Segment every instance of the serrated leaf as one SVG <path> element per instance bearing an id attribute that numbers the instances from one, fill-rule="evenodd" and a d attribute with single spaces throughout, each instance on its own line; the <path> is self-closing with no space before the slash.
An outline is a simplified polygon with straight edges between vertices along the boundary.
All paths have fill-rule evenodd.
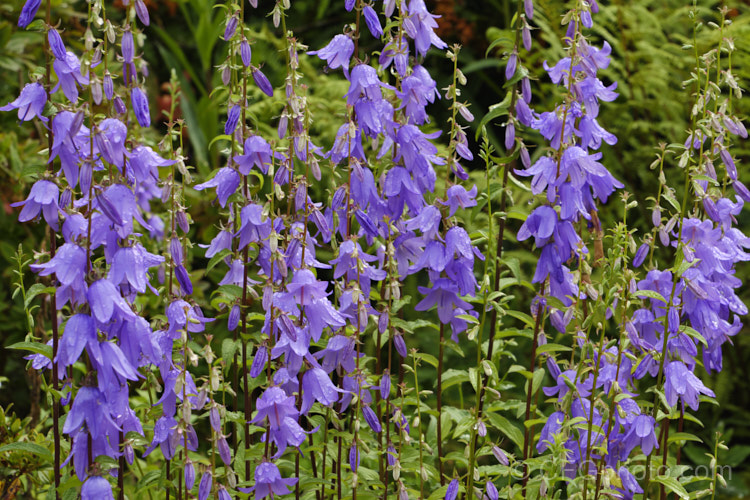
<path id="1" fill-rule="evenodd" d="M 488 412 L 487 416 L 494 428 L 500 431 L 506 436 L 520 449 L 522 449 L 524 437 L 520 429 L 514 426 L 508 419 L 503 416 L 493 412 Z"/>
<path id="2" fill-rule="evenodd" d="M 702 442 L 702 440 L 696 436 L 692 434 L 683 432 L 677 432 L 679 433 L 670 434 L 668 440 L 669 444 L 676 441 L 689 441 Z"/>
<path id="3" fill-rule="evenodd" d="M 689 494 L 681 484 L 675 479 L 669 476 L 657 476 L 653 478 L 654 482 L 664 485 L 668 490 L 676 494 L 681 498 L 685 499 L 689 499 Z"/>
<path id="4" fill-rule="evenodd" d="M 45 459 L 52 459 L 52 454 L 47 448 L 38 444 L 26 442 L 16 442 L 0 447 L 0 453 L 5 452 L 12 452 L 17 451 L 31 453 L 40 456 Z"/>
<path id="5" fill-rule="evenodd" d="M 558 344 L 553 343 L 550 343 L 539 346 L 537 349 L 537 355 L 545 354 L 552 352 L 567 352 L 572 351 L 570 347 Z"/>
<path id="6" fill-rule="evenodd" d="M 228 255 L 232 253 L 230 249 L 223 249 L 212 257 L 207 265 L 206 272 L 208 272 L 212 269 Z"/>
<path id="7" fill-rule="evenodd" d="M 649 298 L 663 302 L 665 304 L 667 304 L 667 300 L 659 293 L 655 291 L 649 290 L 640 290 L 633 294 L 643 298 Z"/>
<path id="8" fill-rule="evenodd" d="M 426 353 L 416 352 L 412 354 L 415 359 L 425 361 L 429 364 L 436 368 L 438 367 L 438 361 L 436 357 Z"/>
<path id="9" fill-rule="evenodd" d="M 9 349 L 26 350 L 34 353 L 43 355 L 52 360 L 52 346 L 45 344 L 37 342 L 19 342 L 11 345 L 7 347 Z"/>
<path id="10" fill-rule="evenodd" d="M 24 307 L 28 309 L 33 299 L 39 295 L 44 293 L 51 294 L 55 292 L 55 288 L 51 287 L 45 287 L 43 284 L 37 283 L 30 287 L 26 292 L 26 297 Z"/>
<path id="11" fill-rule="evenodd" d="M 512 92 L 508 92 L 502 102 L 492 105 L 487 112 L 478 125 L 475 139 L 478 141 L 481 134 L 481 130 L 491 121 L 497 118 L 508 114 L 511 100 Z"/>
<path id="12" fill-rule="evenodd" d="M 234 355 L 237 350 L 237 344 L 234 340 L 229 338 L 225 338 L 222 343 L 221 351 L 222 353 L 222 359 L 227 362 L 228 362 L 232 359 Z"/>

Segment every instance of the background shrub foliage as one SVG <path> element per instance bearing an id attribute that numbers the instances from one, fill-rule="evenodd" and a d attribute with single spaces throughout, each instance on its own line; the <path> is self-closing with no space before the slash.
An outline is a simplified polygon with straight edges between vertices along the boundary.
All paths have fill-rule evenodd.
<path id="1" fill-rule="evenodd" d="M 476 118 L 465 131 L 474 160 L 462 162 L 468 174 L 464 187 L 477 186 L 477 205 L 458 210 L 458 221 L 488 260 L 476 262 L 474 274 L 482 287 L 473 301 L 481 321 L 439 349 L 437 313 L 414 311 L 428 276 L 412 275 L 401 282 L 402 301 L 391 301 L 391 315 L 405 333 L 407 348 L 417 350 L 392 374 L 394 388 L 401 379 L 410 392 L 399 392 L 413 442 L 402 450 L 401 475 L 411 498 L 452 495 L 453 477 L 482 489 L 488 477 L 512 495 L 574 496 L 595 485 L 563 481 L 559 465 L 530 461 L 530 484 L 508 471 L 524 457 L 524 432 L 529 430 L 534 448 L 555 401 L 540 389 L 558 384 L 543 361 L 560 346 L 559 358 L 565 358 L 575 332 L 559 333 L 546 318 L 541 325 L 551 347 L 531 358 L 540 283 L 532 283 L 540 251 L 529 238 L 517 242 L 516 235 L 541 199 L 530 191 L 528 180 L 512 171 L 522 168 L 518 147 L 506 148 L 506 122 L 517 113 L 509 104 L 520 82 L 505 79 L 509 56 L 517 45 L 520 7 L 516 2 L 437 0 L 425 3 L 431 12 L 441 15 L 435 33 L 451 46 L 461 44 L 457 65 L 466 79 L 459 98 Z M 702 211 L 693 183 L 685 183 L 679 156 L 694 124 L 695 87 L 697 58 L 732 43 L 731 72 L 741 89 L 750 78 L 750 9 L 746 3 L 632 0 L 601 3 L 587 36 L 591 46 L 611 45 L 611 63 L 597 74 L 606 85 L 617 81 L 618 99 L 602 103 L 597 120 L 619 140 L 601 148 L 601 163 L 624 185 L 599 212 L 602 232 L 581 228 L 593 264 L 587 294 L 603 299 L 587 313 L 607 328 L 617 328 L 618 319 L 607 314 L 615 288 L 627 288 L 627 272 L 644 279 L 647 265 L 671 268 L 675 251 L 658 245 L 641 270 L 622 268 L 644 238 L 660 238 L 651 220 L 657 196 L 666 222 L 686 198 L 697 214 Z M 211 463 L 216 481 L 236 495 L 235 484 L 250 486 L 242 450 L 243 416 L 233 402 L 240 385 L 235 371 L 242 348 L 226 324 L 238 289 L 217 288 L 226 270 L 197 246 L 215 238 L 227 212 L 206 192 L 192 189 L 211 178 L 236 145 L 225 132 L 227 102 L 240 100 L 221 77 L 229 58 L 224 35 L 229 7 L 206 0 L 147 1 L 151 24 L 138 27 L 141 81 L 150 99 L 152 124 L 138 132 L 140 141 L 163 153 L 165 135 L 181 145 L 187 166 L 176 173 L 192 223 L 186 237 L 186 264 L 193 286 L 192 300 L 215 320 L 191 338 L 189 349 L 202 359 L 189 369 L 197 381 L 209 377 L 206 345 L 221 362 L 208 362 L 224 379 L 214 397 L 222 399 L 236 477 L 216 465 L 215 444 L 204 438 L 191 456 L 198 472 L 192 495 L 199 495 L 200 473 Z M 52 393 L 49 371 L 35 371 L 28 359 L 30 343 L 51 338 L 49 287 L 54 283 L 29 270 L 30 263 L 47 260 L 49 241 L 45 224 L 20 224 L 13 203 L 25 200 L 34 182 L 48 170 L 44 123 L 36 119 L 20 126 L 15 112 L 0 114 L 1 270 L 6 286 L 0 289 L 0 340 L 0 497 L 53 498 Z M 723 348 L 724 369 L 707 373 L 700 365 L 695 371 L 716 398 L 704 398 L 698 410 L 672 416 L 668 463 L 694 466 L 716 464 L 732 467 L 722 482 L 709 472 L 705 481 L 660 482 L 670 495 L 715 490 L 720 497 L 750 496 L 750 397 L 745 389 L 750 372 L 746 327 Z M 304 85 L 310 141 L 328 150 L 349 113 L 344 98 L 350 87 L 340 70 L 324 70 L 319 58 L 304 51 L 321 49 L 355 19 L 342 0 L 293 0 L 283 18 L 298 43 L 300 85 Z M 250 84 L 243 118 L 256 135 L 273 139 L 288 100 L 284 97 L 289 42 L 271 21 L 282 2 L 260 0 L 256 10 L 246 6 L 244 35 L 252 42 L 252 58 L 276 89 L 272 99 Z M 544 66 L 566 57 L 564 16 L 577 2 L 533 1 L 532 46 L 518 50 L 519 75 L 529 77 L 533 90 L 532 107 L 540 112 L 554 110 L 566 93 L 551 81 Z M 44 25 L 37 21 L 25 30 L 16 26 L 24 1 L 12 0 L 0 5 L 0 105 L 14 100 L 29 81 L 44 76 Z M 140 456 L 153 437 L 158 412 L 150 401 L 162 383 L 158 371 L 131 389 L 131 405 L 142 418 L 145 431 L 122 485 L 128 498 L 160 497 L 166 489 L 177 495 L 184 486 L 156 455 L 146 459 Z M 456 154 L 448 133 L 457 109 L 444 94 L 455 78 L 454 62 L 433 48 L 423 61 L 444 97 L 426 108 L 431 119 L 425 131 L 443 130 L 439 155 Z M 322 406 L 304 429 L 320 426 L 344 442 L 344 452 L 328 443 L 328 474 L 336 475 L 330 460 L 344 461 L 344 496 L 352 496 L 350 458 L 352 411 L 328 418 Z M 86 51 L 87 3 L 53 0 L 50 11 L 68 48 L 80 55 Z M 382 440 L 362 427 L 360 481 L 361 496 L 382 496 L 383 461 Z M 335 481 L 326 483 L 311 468 L 310 457 L 324 453 L 318 437 L 302 446 L 302 496 L 337 494 Z M 309 196 L 328 205 L 344 174 L 323 160 L 321 180 L 309 182 Z M 535 130 L 517 123 L 515 132 L 535 162 L 549 151 L 547 141 Z M 255 345 L 262 339 L 263 310 L 259 296 L 248 309 L 247 343 Z M 144 294 L 137 299 L 139 309 L 155 323 L 166 323 L 164 298 Z M 493 301 L 499 318 L 491 359 L 481 362 L 488 353 L 489 322 L 483 320 L 482 305 Z M 741 180 L 747 184 L 748 142 L 734 139 L 730 148 Z M 373 370 L 377 325 L 371 321 L 362 341 L 363 361 Z M 357 49 L 374 65 L 382 47 L 380 39 L 362 35 Z M 63 471 L 61 496 L 74 499 L 82 485 L 68 466 Z M 119 0 L 106 5 L 108 19 L 117 27 L 127 21 L 128 4 Z M 480 383 L 488 384 L 484 423 L 475 426 L 476 390 Z M 199 411 L 191 418 L 199 436 L 212 436 L 208 417 Z M 445 368 L 441 376 L 442 443 L 438 443 L 438 356 Z M 295 454 L 288 450 L 279 463 L 285 478 L 295 475 Z M 730 96 L 733 115 L 746 119 L 749 100 Z M 268 177 L 253 188 L 255 196 L 273 196 Z M 321 247 L 316 257 L 326 263 L 336 256 L 336 248 Z M 445 193 L 445 167 L 440 167 L 435 193 Z M 740 262 L 735 275 L 746 284 L 750 267 Z M 496 260 L 498 228 L 505 227 L 501 258 Z M 738 214 L 736 227 L 747 233 L 747 211 Z M 611 476 L 601 488 L 623 488 L 621 480 Z M 185 121 L 180 134 L 169 123 L 170 116 Z M 476 483 L 465 479 L 476 455 Z M 262 448 L 259 426 L 252 438 L 254 451 Z M 253 398 L 260 396 L 265 383 L 258 381 L 251 389 Z M 491 289 L 496 266 L 500 266 L 499 289 Z M 560 461 L 565 452 L 559 447 L 547 453 Z M 80 386 L 85 367 L 80 365 L 73 377 Z M 745 304 L 749 294 L 744 286 L 735 291 Z M 643 402 L 654 398 L 642 383 Z M 533 412 L 524 422 L 530 393 Z M 102 471 L 119 466 L 102 460 Z M 71 445 L 63 438 L 63 460 Z M 441 477 L 438 449 L 445 458 Z M 652 453 L 660 462 L 664 446 Z M 486 425 L 479 449 L 473 447 Z M 370 381 L 376 389 L 380 379 L 374 374 Z M 383 350 L 376 365 L 387 361 Z"/>

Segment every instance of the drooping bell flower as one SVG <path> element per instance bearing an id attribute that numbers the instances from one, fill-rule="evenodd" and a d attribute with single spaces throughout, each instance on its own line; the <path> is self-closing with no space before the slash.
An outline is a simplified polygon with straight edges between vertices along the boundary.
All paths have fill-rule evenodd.
<path id="1" fill-rule="evenodd" d="M 240 177 L 236 170 L 230 167 L 222 167 L 213 178 L 196 186 L 193 188 L 199 191 L 209 188 L 216 188 L 216 192 L 219 203 L 222 207 L 225 207 L 228 199 L 231 195 L 235 193 L 240 184 Z"/>
<path id="2" fill-rule="evenodd" d="M 19 218 L 19 222 L 27 222 L 37 217 L 41 212 L 48 225 L 56 232 L 59 228 L 58 222 L 59 214 L 63 214 L 58 206 L 59 194 L 59 188 L 55 183 L 45 180 L 38 180 L 31 188 L 28 198 L 24 201 L 11 204 L 12 207 L 23 206 Z"/>
<path id="3" fill-rule="evenodd" d="M 346 35 L 340 34 L 335 36 L 327 46 L 319 50 L 307 52 L 310 55 L 317 55 L 320 59 L 325 60 L 330 69 L 342 68 L 347 78 L 349 78 L 349 66 L 352 55 L 354 51 L 354 43 L 350 37 Z"/>
<path id="4" fill-rule="evenodd" d="M 9 111 L 17 108 L 19 120 L 28 121 L 35 117 L 37 117 L 45 123 L 49 120 L 42 115 L 47 99 L 47 94 L 43 86 L 37 83 L 31 83 L 24 86 L 18 98 L 6 105 L 7 106 L 0 107 L 0 111 Z"/>
<path id="5" fill-rule="evenodd" d="M 238 488 L 238 490 L 244 493 L 254 493 L 256 499 L 262 499 L 268 497 L 274 498 L 277 495 L 285 495 L 290 493 L 290 487 L 297 483 L 297 478 L 291 478 L 283 479 L 279 470 L 275 464 L 268 462 L 263 462 L 256 467 L 254 475 L 255 481 L 254 487 L 246 488 Z"/>
<path id="6" fill-rule="evenodd" d="M 114 500 L 114 498 L 111 485 L 107 479 L 101 476 L 90 476 L 83 484 L 81 491 L 81 500 Z"/>

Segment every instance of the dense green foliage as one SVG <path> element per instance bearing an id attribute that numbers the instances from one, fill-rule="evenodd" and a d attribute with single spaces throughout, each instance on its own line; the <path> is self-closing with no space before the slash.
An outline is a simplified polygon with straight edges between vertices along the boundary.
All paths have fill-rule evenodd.
<path id="1" fill-rule="evenodd" d="M 617 81 L 620 98 L 601 109 L 600 121 L 620 137 L 616 146 L 605 147 L 603 163 L 622 183 L 637 205 L 628 212 L 628 223 L 639 230 L 636 239 L 651 230 L 650 215 L 658 179 L 653 163 L 661 144 L 682 143 L 690 126 L 691 86 L 685 85 L 695 64 L 694 50 L 702 54 L 719 43 L 716 30 L 701 29 L 693 49 L 691 5 L 675 0 L 620 0 L 602 6 L 595 25 L 596 36 L 612 45 L 612 65 L 601 73 L 603 81 Z M 46 382 L 22 357 L 28 353 L 4 348 L 24 340 L 29 329 L 43 338 L 50 305 L 42 292 L 45 282 L 27 269 L 35 251 L 46 250 L 42 225 L 19 224 L 17 211 L 10 204 L 24 199 L 34 177 L 46 168 L 44 157 L 37 154 L 41 131 L 18 127 L 14 113 L 1 113 L 0 118 L 0 234 L 0 270 L 4 285 L 0 290 L 0 408 L 0 479 L 21 476 L 27 481 L 48 481 L 51 473 L 43 460 L 2 447 L 16 442 L 42 443 L 51 418 L 44 390 Z M 218 71 L 227 57 L 219 38 L 224 29 L 224 11 L 210 0 L 168 0 L 151 11 L 152 23 L 145 31 L 151 41 L 143 57 L 150 64 L 149 95 L 158 96 L 156 106 L 166 112 L 171 104 L 168 83 L 174 73 L 183 94 L 178 108 L 186 124 L 186 154 L 195 168 L 191 174 L 203 181 L 221 162 L 227 143 L 220 137 L 224 119 L 218 103 L 227 100 Z M 462 94 L 476 118 L 470 138 L 475 152 L 481 148 L 480 129 L 485 124 L 489 143 L 498 151 L 504 151 L 501 125 L 505 118 L 492 107 L 506 96 L 504 52 L 510 48 L 515 34 L 509 30 L 516 2 L 441 0 L 429 6 L 445 18 L 439 35 L 449 43 L 461 43 L 460 64 L 469 81 Z M 724 353 L 725 370 L 708 378 L 716 393 L 718 406 L 702 405 L 696 422 L 687 421 L 685 430 L 713 445 L 718 430 L 730 450 L 719 454 L 718 461 L 735 469 L 721 495 L 736 497 L 750 496 L 750 392 L 744 390 L 750 377 L 750 337 L 747 326 Z M 42 33 L 16 29 L 17 14 L 24 2 L 15 0 L 0 5 L 0 105 L 13 100 L 42 55 Z M 542 62 L 563 56 L 560 1 L 541 0 L 536 3 L 534 48 L 521 58 L 536 85 L 534 106 L 550 110 L 560 97 L 546 76 Z M 322 74 L 314 58 L 301 55 L 299 70 L 307 80 L 314 143 L 331 144 L 346 110 L 341 98 L 349 84 L 338 74 Z M 288 20 L 300 42 L 312 50 L 322 47 L 349 19 L 333 0 L 296 0 Z M 508 334 L 495 354 L 501 365 L 495 375 L 504 400 L 493 409 L 515 411 L 521 421 L 525 379 L 511 365 L 528 366 L 529 338 Z M 530 242 L 516 242 L 509 234 L 503 264 L 508 269 L 503 277 L 529 286 L 514 287 L 512 299 L 526 311 L 535 292 L 530 282 L 537 259 Z M 253 48 L 275 88 L 280 88 L 286 71 L 281 54 L 285 44 L 271 28 L 266 17 L 248 21 L 258 42 Z M 750 81 L 750 5 L 733 6 L 726 35 L 734 38 L 733 72 L 741 83 Z M 217 208 L 191 190 L 186 193 L 194 222 L 192 242 L 208 242 L 216 233 Z M 251 100 L 248 120 L 264 135 L 273 136 L 283 101 Z M 479 154 L 469 166 L 471 179 L 481 193 L 491 192 L 491 204 L 500 203 L 499 167 L 491 171 L 489 183 Z M 521 185 L 511 185 L 508 224 L 514 235 L 531 208 L 531 194 Z M 415 316 L 403 318 L 419 335 L 411 341 L 426 355 L 436 356 L 435 327 Z M 491 254 L 494 242 L 486 245 L 488 222 L 485 197 L 466 219 L 467 230 Z M 463 381 L 467 374 L 447 371 L 443 382 L 445 406 L 464 407 Z M 432 54 L 425 59 L 441 89 L 452 79 L 452 62 Z M 446 366 L 457 366 L 476 357 L 474 342 L 447 350 Z M 625 211 L 620 198 L 615 196 L 601 214 L 603 227 L 613 230 Z M 664 166 L 667 182 L 681 199 L 682 175 L 677 168 L 677 157 L 667 155 Z M 685 458 L 697 465 L 709 462 L 705 454 L 714 452 L 701 443 L 687 443 L 683 449 Z M 750 182 L 746 167 L 750 160 L 750 144 L 746 141 L 733 148 L 742 181 Z M 437 371 L 427 361 L 420 372 L 420 387 L 434 389 Z M 719 2 L 701 1 L 699 11 L 704 23 L 716 19 Z M 528 133 L 525 138 L 533 159 L 543 153 L 543 138 Z M 52 7 L 60 17 L 71 18 L 77 3 L 55 0 Z M 193 297 L 210 307 L 217 299 L 208 287 L 198 288 Z M 206 330 L 220 341 L 227 336 L 225 316 Z M 83 27 L 68 29 L 63 36 L 73 47 L 80 43 Z M 433 124 L 446 124 L 448 106 L 433 106 Z M 616 233 L 607 232 L 604 251 L 619 251 Z M 335 186 L 331 173 L 325 173 L 323 181 L 314 188 L 323 192 Z M 744 117 L 750 116 L 750 100 L 744 98 L 735 112 Z M 200 251 L 194 251 L 195 269 L 205 269 L 208 262 Z M 223 272 L 217 269 L 206 272 L 205 282 L 218 283 Z M 518 318 L 507 317 L 506 332 L 523 327 Z M 404 294 L 416 295 L 417 279 L 404 283 Z M 739 278 L 750 282 L 750 265 L 739 265 Z M 750 230 L 750 215 L 743 213 L 739 228 Z M 600 269 L 601 279 L 613 282 L 618 278 Z M 258 12 L 268 12 L 270 3 L 261 0 Z M 462 410 L 453 409 L 452 421 L 460 422 Z M 19 282 L 30 295 L 14 294 Z M 435 441 L 434 424 L 428 431 L 427 441 Z M 740 297 L 750 301 L 750 290 L 743 289 Z M 520 449 L 517 434 L 507 437 Z M 464 449 L 454 448 L 445 453 L 463 454 Z M 166 130 L 163 120 L 156 129 Z M 123 13 L 109 12 L 112 19 Z"/>

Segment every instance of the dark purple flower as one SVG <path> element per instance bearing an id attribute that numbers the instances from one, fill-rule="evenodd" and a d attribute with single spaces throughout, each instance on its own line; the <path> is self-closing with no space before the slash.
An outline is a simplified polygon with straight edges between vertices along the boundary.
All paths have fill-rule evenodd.
<path id="1" fill-rule="evenodd" d="M 455 500 L 458 494 L 459 490 L 459 482 L 457 478 L 454 478 L 449 484 L 446 490 L 445 500 Z"/>
<path id="2" fill-rule="evenodd" d="M 43 86 L 37 83 L 31 83 L 24 86 L 19 97 L 5 106 L 0 107 L 0 111 L 9 111 L 13 109 L 18 109 L 18 118 L 23 121 L 29 121 L 35 117 L 47 123 L 48 119 L 42 115 L 47 99 L 47 94 Z"/>
<path id="3" fill-rule="evenodd" d="M 513 52 L 509 57 L 505 72 L 506 79 L 509 80 L 513 77 L 516 71 L 517 59 L 517 53 Z"/>
<path id="4" fill-rule="evenodd" d="M 225 126 L 224 132 L 226 135 L 230 135 L 234 133 L 241 115 L 241 107 L 235 104 L 228 112 L 228 117 Z"/>
<path id="5" fill-rule="evenodd" d="M 227 22 L 224 34 L 224 40 L 228 40 L 233 37 L 239 22 L 238 18 L 232 15 Z"/>
<path id="6" fill-rule="evenodd" d="M 356 443 L 353 443 L 350 448 L 349 455 L 349 464 L 352 471 L 356 473 L 359 466 L 360 460 L 360 455 Z"/>
<path id="7" fill-rule="evenodd" d="M 146 5 L 143 0 L 136 0 L 135 7 L 136 15 L 145 26 L 150 26 L 150 18 L 147 6 Z"/>
<path id="8" fill-rule="evenodd" d="M 273 97 L 273 88 L 268 79 L 259 69 L 253 68 L 252 75 L 255 83 L 261 91 L 270 97 Z"/>
<path id="9" fill-rule="evenodd" d="M 265 367 L 267 361 L 268 355 L 268 351 L 265 345 L 261 345 L 256 352 L 250 370 L 250 377 L 256 378 L 260 375 Z"/>
<path id="10" fill-rule="evenodd" d="M 251 65 L 252 53 L 251 47 L 247 40 L 243 40 L 240 46 L 240 53 L 242 62 L 245 67 L 249 67 Z"/>
<path id="11" fill-rule="evenodd" d="M 382 432 L 382 426 L 375 413 L 369 405 L 362 406 L 362 410 L 365 420 L 373 431 L 377 433 Z"/>
<path id="12" fill-rule="evenodd" d="M 135 50 L 134 45 L 134 39 L 132 31 L 126 29 L 122 35 L 121 44 L 121 48 L 123 60 L 126 63 L 133 63 Z"/>
<path id="13" fill-rule="evenodd" d="M 131 101 L 136 118 L 141 127 L 145 128 L 150 127 L 151 121 L 148 99 L 142 90 L 138 87 L 134 87 L 131 91 Z"/>
<path id="14" fill-rule="evenodd" d="M 183 265 L 177 265 L 175 268 L 175 276 L 179 284 L 183 294 L 187 295 L 191 295 L 193 292 L 193 286 L 189 275 L 186 269 Z"/>
<path id="15" fill-rule="evenodd" d="M 24 5 L 20 14 L 18 22 L 18 27 L 24 28 L 28 26 L 33 20 L 41 4 L 41 0 L 27 0 Z"/>
<path id="16" fill-rule="evenodd" d="M 649 243 L 643 243 L 638 249 L 632 263 L 635 268 L 639 267 L 643 263 L 645 259 L 648 254 L 650 247 Z"/>
<path id="17" fill-rule="evenodd" d="M 48 40 L 50 49 L 54 56 L 58 59 L 65 59 L 67 56 L 66 48 L 60 35 L 55 28 L 51 28 L 48 32 Z"/>
<path id="18" fill-rule="evenodd" d="M 486 486 L 486 494 L 489 499 L 490 500 L 498 500 L 499 496 L 499 493 L 496 487 L 492 481 L 487 481 Z"/>
<path id="19" fill-rule="evenodd" d="M 363 7 L 363 12 L 367 26 L 370 32 L 375 38 L 380 38 L 383 34 L 383 30 L 379 19 L 377 14 L 373 8 L 368 4 Z"/>
<path id="20" fill-rule="evenodd" d="M 212 475 L 210 471 L 206 471 L 202 476 L 199 486 L 199 491 L 198 496 L 199 500 L 206 500 L 211 492 L 212 484 Z"/>

